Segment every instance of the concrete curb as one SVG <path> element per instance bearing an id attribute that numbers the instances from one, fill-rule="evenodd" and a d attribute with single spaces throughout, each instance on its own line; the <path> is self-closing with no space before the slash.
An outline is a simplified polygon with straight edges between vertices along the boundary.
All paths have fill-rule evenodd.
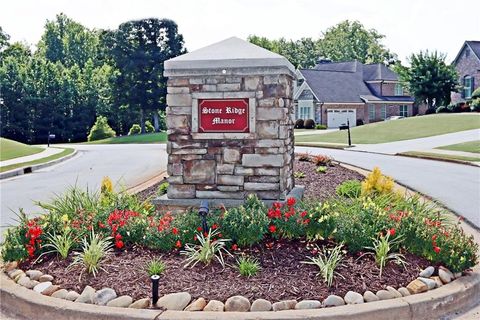
<path id="1" fill-rule="evenodd" d="M 480 165 L 478 165 L 474 163 L 468 161 L 451 159 L 446 159 L 431 157 L 427 156 L 415 155 L 411 155 L 399 153 L 395 154 L 395 156 L 397 156 L 411 158 L 415 158 L 419 159 L 430 160 L 446 162 L 459 164 L 472 166 L 477 167 L 479 167 Z"/>
<path id="2" fill-rule="evenodd" d="M 38 319 L 38 315 L 42 315 L 42 319 L 77 320 L 92 320 L 96 319 L 111 320 L 131 319 L 136 320 L 151 320 L 155 319 L 174 320 L 216 320 L 221 319 L 250 320 L 260 319 L 275 320 L 300 319 L 321 320 L 327 319 L 332 320 L 349 319 L 364 320 L 387 319 L 391 320 L 420 319 L 436 319 L 448 314 L 477 304 L 480 299 L 480 274 L 478 270 L 445 285 L 425 293 L 389 300 L 329 308 L 302 310 L 290 310 L 275 312 L 201 312 L 167 311 L 143 309 L 116 308 L 77 303 L 41 295 L 19 285 L 9 278 L 2 272 L 0 276 L 0 288 L 1 308 L 11 314 L 16 314 L 27 319 Z"/>
<path id="3" fill-rule="evenodd" d="M 0 173 L 0 180 L 16 176 L 25 174 L 30 173 L 37 170 L 54 165 L 69 159 L 73 157 L 77 154 L 77 150 L 75 148 L 72 153 L 65 156 L 48 162 L 30 166 L 26 166 L 19 168 Z"/>
<path id="4" fill-rule="evenodd" d="M 167 172 L 168 171 L 164 170 L 157 175 L 141 183 L 127 189 L 126 192 L 130 194 L 135 194 L 141 192 L 150 187 L 156 184 L 165 180 L 167 176 Z"/>

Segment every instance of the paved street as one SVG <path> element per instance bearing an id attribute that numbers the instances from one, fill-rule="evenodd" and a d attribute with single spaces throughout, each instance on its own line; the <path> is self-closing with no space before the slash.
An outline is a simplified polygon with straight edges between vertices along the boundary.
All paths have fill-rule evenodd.
<path id="1" fill-rule="evenodd" d="M 76 156 L 59 164 L 36 171 L 30 174 L 11 178 L 0 181 L 1 206 L 0 210 L 0 229 L 2 233 L 6 225 L 12 224 L 15 214 L 9 209 L 16 210 L 21 207 L 29 214 L 38 213 L 39 209 L 32 201 L 47 201 L 55 194 L 60 194 L 70 186 L 76 185 L 93 189 L 98 188 L 104 176 L 109 176 L 113 181 L 126 186 L 134 186 L 144 181 L 166 169 L 166 153 L 164 144 L 144 144 L 130 145 L 68 145 L 74 148 L 79 152 Z"/>
<path id="2" fill-rule="evenodd" d="M 296 147 L 296 152 L 305 152 L 325 154 L 333 157 L 337 160 L 370 170 L 377 165 L 381 168 L 382 172 L 393 177 L 397 181 L 437 200 L 456 213 L 462 215 L 479 229 L 480 227 L 480 168 L 471 166 L 452 163 L 395 156 L 329 149 L 302 147 Z"/>

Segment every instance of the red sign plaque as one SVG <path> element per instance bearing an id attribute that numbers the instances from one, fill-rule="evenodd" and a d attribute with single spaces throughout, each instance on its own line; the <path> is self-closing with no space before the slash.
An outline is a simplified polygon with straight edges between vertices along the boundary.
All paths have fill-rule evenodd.
<path id="1" fill-rule="evenodd" d="M 219 100 L 203 99 L 199 99 L 198 104 L 198 108 L 199 132 L 207 133 L 208 132 L 238 132 L 245 133 L 249 132 L 249 104 L 248 99 L 225 99 Z"/>

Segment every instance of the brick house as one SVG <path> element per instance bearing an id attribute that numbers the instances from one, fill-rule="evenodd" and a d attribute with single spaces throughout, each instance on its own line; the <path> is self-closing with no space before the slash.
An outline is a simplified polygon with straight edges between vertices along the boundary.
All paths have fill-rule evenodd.
<path id="1" fill-rule="evenodd" d="M 414 98 L 406 93 L 399 81 L 398 75 L 383 64 L 363 64 L 357 61 L 353 61 L 333 63 L 327 60 L 319 60 L 318 64 L 312 69 L 297 69 L 297 84 L 294 95 L 296 119 L 314 119 L 316 123 L 326 124 L 329 128 L 335 128 L 349 120 L 351 127 L 359 123 L 370 123 L 384 120 L 391 116 L 400 116 L 409 117 L 418 113 L 418 109 L 414 107 Z"/>
<path id="2" fill-rule="evenodd" d="M 451 97 L 452 103 L 456 103 L 463 102 L 471 98 L 473 91 L 480 86 L 480 41 L 465 41 L 461 49 L 452 63 L 455 67 L 459 76 L 458 81 L 462 89 L 458 92 L 452 92 Z"/>

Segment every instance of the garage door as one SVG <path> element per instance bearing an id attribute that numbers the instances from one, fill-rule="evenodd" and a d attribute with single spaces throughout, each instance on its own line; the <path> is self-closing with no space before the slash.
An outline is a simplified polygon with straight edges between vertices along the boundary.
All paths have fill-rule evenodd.
<path id="1" fill-rule="evenodd" d="M 341 125 L 347 124 L 347 120 L 348 120 L 350 124 L 350 128 L 356 126 L 356 110 L 354 109 L 327 109 L 327 124 L 328 128 L 337 128 Z"/>

